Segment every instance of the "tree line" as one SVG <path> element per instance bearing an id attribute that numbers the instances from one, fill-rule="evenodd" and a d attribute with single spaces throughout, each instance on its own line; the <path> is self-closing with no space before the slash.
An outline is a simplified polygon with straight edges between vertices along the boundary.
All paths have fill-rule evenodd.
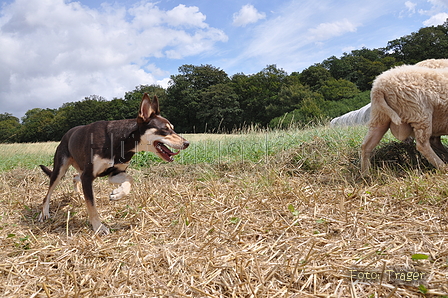
<path id="1" fill-rule="evenodd" d="M 183 65 L 177 69 L 179 73 L 171 76 L 169 86 L 165 89 L 157 85 L 139 85 L 133 90 L 125 93 L 124 98 L 115 98 L 109 101 L 98 95 L 92 95 L 80 101 L 65 103 L 58 109 L 45 109 L 35 108 L 27 111 L 21 120 L 8 113 L 0 114 L 0 142 L 27 142 L 58 141 L 69 128 L 101 120 L 114 120 L 135 118 L 144 92 L 158 96 L 161 107 L 162 115 L 166 117 L 175 125 L 178 132 L 223 132 L 254 124 L 263 127 L 286 127 L 292 124 L 300 126 L 335 117 L 363 106 L 370 101 L 369 91 L 376 76 L 388 69 L 401 64 L 413 64 L 423 60 L 434 58 L 448 58 L 448 21 L 441 25 L 422 28 L 418 31 L 387 43 L 387 47 L 376 49 L 364 48 L 345 53 L 339 58 L 333 56 L 302 71 L 289 74 L 275 65 L 269 65 L 257 73 L 248 75 L 239 73 L 230 76 L 222 69 L 209 65 Z"/>

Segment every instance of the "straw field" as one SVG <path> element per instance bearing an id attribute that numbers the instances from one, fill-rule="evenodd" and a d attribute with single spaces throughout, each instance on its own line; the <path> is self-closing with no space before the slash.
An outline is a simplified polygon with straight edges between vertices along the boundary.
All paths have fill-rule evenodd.
<path id="1" fill-rule="evenodd" d="M 347 128 L 335 130 L 327 127 L 310 129 L 266 132 L 254 131 L 222 136 L 184 136 L 191 141 L 191 146 L 179 155 L 174 163 L 162 163 L 146 154 L 138 155 L 129 171 L 134 177 L 133 189 L 128 197 L 119 201 L 109 201 L 108 194 L 114 188 L 104 179 L 97 179 L 94 184 L 98 208 L 103 220 L 111 229 L 111 235 L 97 237 L 90 229 L 82 196 L 74 193 L 70 177 L 74 172 L 70 171 L 53 194 L 50 210 L 52 218 L 42 223 L 36 221 L 49 179 L 35 166 L 40 163 L 50 166 L 56 143 L 0 145 L 0 297 L 448 297 L 448 174 L 435 170 L 410 147 L 386 139 L 377 151 L 371 177 L 363 180 L 359 175 L 359 149 L 366 128 Z"/>

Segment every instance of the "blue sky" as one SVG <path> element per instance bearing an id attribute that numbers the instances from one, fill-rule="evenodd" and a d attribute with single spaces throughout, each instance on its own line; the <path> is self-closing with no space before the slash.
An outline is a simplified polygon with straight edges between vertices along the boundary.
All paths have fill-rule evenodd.
<path id="1" fill-rule="evenodd" d="M 414 32 L 422 27 L 442 24 L 448 17 L 448 0 L 376 0 L 372 1 L 342 0 L 268 0 L 239 1 L 235 0 L 164 0 L 160 1 L 108 0 L 9 0 L 0 2 L 0 113 L 7 112 L 21 118 L 27 110 L 34 108 L 57 108 L 66 102 L 77 101 L 94 94 L 110 99 L 120 97 L 140 84 L 157 84 L 167 86 L 170 75 L 178 74 L 178 67 L 184 64 L 211 64 L 224 70 L 229 75 L 240 73 L 251 74 L 262 70 L 266 65 L 275 64 L 289 73 L 302 70 L 331 56 L 339 56 L 354 49 L 385 47 L 389 41 Z"/>

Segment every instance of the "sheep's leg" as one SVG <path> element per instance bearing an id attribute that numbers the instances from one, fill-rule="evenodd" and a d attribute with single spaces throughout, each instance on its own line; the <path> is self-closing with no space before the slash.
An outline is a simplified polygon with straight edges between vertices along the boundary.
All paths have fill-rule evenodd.
<path id="1" fill-rule="evenodd" d="M 434 136 L 430 138 L 430 143 L 432 148 L 435 152 L 444 162 L 448 162 L 448 152 L 444 145 L 442 144 L 440 136 Z"/>
<path id="2" fill-rule="evenodd" d="M 426 157 L 428 161 L 438 169 L 440 169 L 444 168 L 445 164 L 436 154 L 432 148 L 431 149 L 430 136 L 430 135 L 432 135 L 425 130 L 421 129 L 415 130 L 416 146 L 417 150 L 422 153 L 422 155 Z"/>
<path id="3" fill-rule="evenodd" d="M 389 128 L 389 123 L 385 124 L 372 127 L 369 127 L 369 130 L 362 144 L 361 149 L 361 173 L 364 177 L 369 173 L 370 163 L 370 157 L 373 150 L 380 141 Z"/>

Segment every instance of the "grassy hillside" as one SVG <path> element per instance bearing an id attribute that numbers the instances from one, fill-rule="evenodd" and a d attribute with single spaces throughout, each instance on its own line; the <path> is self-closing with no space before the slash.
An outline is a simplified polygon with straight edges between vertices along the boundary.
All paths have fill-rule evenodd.
<path id="1" fill-rule="evenodd" d="M 65 178 L 54 193 L 50 211 L 52 218 L 44 223 L 36 221 L 48 181 L 43 173 L 34 165 L 40 162 L 50 165 L 55 143 L 0 146 L 1 163 L 8 159 L 10 170 L 3 164 L 0 176 L 0 296 L 5 297 L 421 297 L 448 296 L 448 181 L 445 174 L 435 170 L 415 152 L 415 148 L 386 140 L 376 152 L 372 174 L 368 179 L 359 178 L 359 147 L 367 129 L 318 127 L 305 130 L 273 131 L 248 131 L 233 135 L 186 135 L 192 146 L 179 155 L 174 163 L 162 163 L 146 154 L 139 155 L 129 171 L 135 179 L 132 193 L 123 200 L 110 202 L 107 196 L 113 188 L 103 179 L 97 179 L 94 184 L 98 209 L 104 221 L 113 230 L 109 236 L 97 237 L 90 229 L 82 196 L 73 192 L 71 179 Z M 367 278 L 377 277 L 384 272 L 382 281 Z"/>

